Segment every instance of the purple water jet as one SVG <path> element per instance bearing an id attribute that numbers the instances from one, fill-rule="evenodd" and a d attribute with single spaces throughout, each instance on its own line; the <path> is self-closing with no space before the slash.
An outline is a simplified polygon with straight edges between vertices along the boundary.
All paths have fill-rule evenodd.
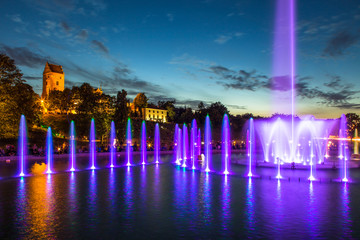
<path id="1" fill-rule="evenodd" d="M 211 125 L 209 115 L 207 115 L 205 121 L 205 130 L 204 143 L 205 161 L 205 170 L 206 172 L 210 172 L 211 170 L 211 160 L 212 156 L 211 149 L 211 140 L 212 142 L 211 135 Z"/>
<path id="2" fill-rule="evenodd" d="M 348 157 L 348 149 L 346 135 L 346 125 L 347 121 L 346 120 L 346 116 L 343 114 L 342 113 L 340 120 L 339 135 L 339 139 L 338 146 L 340 166 L 342 166 L 342 181 L 344 182 L 348 182 L 348 163 L 347 165 Z"/>
<path id="3" fill-rule="evenodd" d="M 74 121 L 71 121 L 70 126 L 70 138 L 69 142 L 70 152 L 70 171 L 75 171 L 76 152 L 75 134 L 75 128 Z"/>
<path id="4" fill-rule="evenodd" d="M 199 127 L 197 135 L 197 156 L 200 156 L 201 154 L 201 131 Z"/>
<path id="5" fill-rule="evenodd" d="M 229 167 L 231 156 L 231 151 L 230 132 L 230 126 L 228 116 L 226 113 L 223 118 L 222 133 L 222 158 L 224 166 L 224 170 L 223 173 L 225 174 L 229 174 Z"/>
<path id="6" fill-rule="evenodd" d="M 19 168 L 19 176 L 25 176 L 25 164 L 27 156 L 27 133 L 26 120 L 24 115 L 21 115 L 20 122 L 19 130 L 18 145 L 18 154 L 20 163 Z"/>
<path id="7" fill-rule="evenodd" d="M 183 159 L 182 148 L 183 143 L 182 138 L 182 129 L 180 128 L 178 128 L 178 142 L 177 140 L 178 146 L 178 154 L 177 165 L 181 165 L 182 157 Z"/>
<path id="8" fill-rule="evenodd" d="M 183 127 L 183 140 L 182 138 L 183 142 L 182 146 L 183 148 L 183 162 L 182 167 L 187 167 L 186 162 L 188 158 L 188 130 L 186 124 L 184 124 Z"/>
<path id="9" fill-rule="evenodd" d="M 48 127 L 47 133 L 46 144 L 46 153 L 47 169 L 46 173 L 49 174 L 50 174 L 54 171 L 52 171 L 53 157 L 53 147 L 52 132 L 51 127 Z"/>
<path id="10" fill-rule="evenodd" d="M 147 146 L 146 139 L 147 141 L 146 134 L 146 125 L 145 121 L 142 121 L 141 130 L 141 161 L 144 166 L 146 164 L 147 152 Z"/>
<path id="11" fill-rule="evenodd" d="M 115 125 L 114 121 L 111 122 L 110 133 L 110 168 L 113 168 L 116 160 L 116 142 L 115 129 Z"/>
<path id="12" fill-rule="evenodd" d="M 96 145 L 95 128 L 95 122 L 93 118 L 91 119 L 90 134 L 89 142 L 90 156 L 90 162 L 91 164 L 90 169 L 94 170 L 95 168 L 96 170 Z"/>
<path id="13" fill-rule="evenodd" d="M 125 165 L 130 166 L 131 166 L 132 160 L 132 152 L 131 154 L 132 148 L 132 143 L 131 126 L 131 121 L 129 117 L 128 119 L 127 125 L 126 138 L 126 148 L 127 164 Z"/>
<path id="14" fill-rule="evenodd" d="M 197 124 L 195 119 L 193 119 L 191 129 L 191 153 L 192 169 L 196 169 L 195 165 L 197 149 Z"/>
<path id="15" fill-rule="evenodd" d="M 175 163 L 176 165 L 180 165 L 180 159 L 181 149 L 179 149 L 179 129 L 178 124 L 175 125 L 174 138 L 174 151 Z"/>
<path id="16" fill-rule="evenodd" d="M 160 132 L 159 125 L 157 122 L 155 126 L 154 146 L 154 153 L 155 163 L 159 163 L 160 157 Z"/>
<path id="17" fill-rule="evenodd" d="M 248 172 L 247 176 L 250 177 L 252 177 L 253 176 L 252 169 L 253 156 L 254 150 L 255 138 L 254 127 L 254 123 L 253 118 L 250 118 L 249 123 L 249 129 L 247 133 L 247 139 L 248 155 L 249 153 L 248 159 L 249 161 Z"/>

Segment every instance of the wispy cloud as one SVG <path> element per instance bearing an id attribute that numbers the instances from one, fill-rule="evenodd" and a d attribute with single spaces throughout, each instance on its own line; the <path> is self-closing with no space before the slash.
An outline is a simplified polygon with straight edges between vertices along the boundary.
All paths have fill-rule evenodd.
<path id="1" fill-rule="evenodd" d="M 109 53 L 109 51 L 107 47 L 101 42 L 97 40 L 92 40 L 91 43 L 92 46 L 97 50 L 102 53 L 107 54 Z"/>
<path id="2" fill-rule="evenodd" d="M 244 35 L 240 32 L 236 32 L 234 33 L 222 35 L 219 35 L 214 41 L 215 43 L 220 44 L 224 44 L 228 42 L 229 41 L 234 38 L 238 38 Z"/>
<path id="3" fill-rule="evenodd" d="M 334 57 L 338 57 L 344 55 L 345 51 L 352 46 L 359 42 L 360 36 L 359 32 L 355 33 L 351 33 L 351 32 L 346 30 L 342 30 L 340 31 L 335 33 L 329 40 L 324 50 L 323 51 L 323 55 L 328 56 Z"/>

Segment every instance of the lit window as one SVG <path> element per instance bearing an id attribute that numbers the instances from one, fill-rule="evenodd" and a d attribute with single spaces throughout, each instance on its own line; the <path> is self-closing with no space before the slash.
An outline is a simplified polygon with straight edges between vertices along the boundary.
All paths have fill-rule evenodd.
<path id="1" fill-rule="evenodd" d="M 58 86 L 59 85 L 59 81 L 56 81 L 56 85 Z"/>

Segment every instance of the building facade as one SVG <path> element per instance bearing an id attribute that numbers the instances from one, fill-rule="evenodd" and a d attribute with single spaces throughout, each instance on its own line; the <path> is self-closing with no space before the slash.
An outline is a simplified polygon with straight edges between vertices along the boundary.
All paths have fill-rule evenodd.
<path id="1" fill-rule="evenodd" d="M 65 78 L 63 70 L 61 65 L 59 65 L 49 64 L 47 61 L 46 63 L 43 74 L 43 86 L 42 97 L 43 99 L 47 97 L 49 95 L 50 91 L 55 90 L 63 91 L 65 86 Z"/>
<path id="2" fill-rule="evenodd" d="M 143 108 L 142 111 L 142 115 L 144 120 L 150 121 L 161 122 L 167 122 L 167 110 L 160 109 L 154 108 Z"/>

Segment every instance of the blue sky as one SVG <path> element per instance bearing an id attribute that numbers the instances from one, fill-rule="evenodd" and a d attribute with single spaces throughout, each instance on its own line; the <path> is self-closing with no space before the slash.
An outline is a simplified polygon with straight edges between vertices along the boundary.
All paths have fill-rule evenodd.
<path id="1" fill-rule="evenodd" d="M 42 86 L 42 72 L 46 61 L 63 65 L 67 88 L 87 81 L 94 86 L 101 85 L 106 93 L 113 94 L 122 89 L 127 90 L 131 99 L 139 92 L 145 92 L 152 102 L 175 98 L 179 104 L 196 107 L 200 100 L 208 104 L 219 100 L 228 107 L 232 114 L 242 114 L 248 112 L 263 115 L 270 115 L 278 110 L 272 100 L 274 93 L 263 85 L 272 78 L 275 11 L 276 1 L 245 0 L 241 1 L 212 0 L 196 1 L 135 1 L 69 0 L 20 0 L 3 2 L 0 11 L 0 50 L 15 59 L 28 83 L 40 94 Z M 302 115 L 312 114 L 320 118 L 328 118 L 339 117 L 341 113 L 354 112 L 360 114 L 359 90 L 360 62 L 360 2 L 355 0 L 336 1 L 338 0 L 318 1 L 302 0 L 297 3 L 296 16 L 296 72 L 298 81 L 297 98 L 297 114 Z"/>

